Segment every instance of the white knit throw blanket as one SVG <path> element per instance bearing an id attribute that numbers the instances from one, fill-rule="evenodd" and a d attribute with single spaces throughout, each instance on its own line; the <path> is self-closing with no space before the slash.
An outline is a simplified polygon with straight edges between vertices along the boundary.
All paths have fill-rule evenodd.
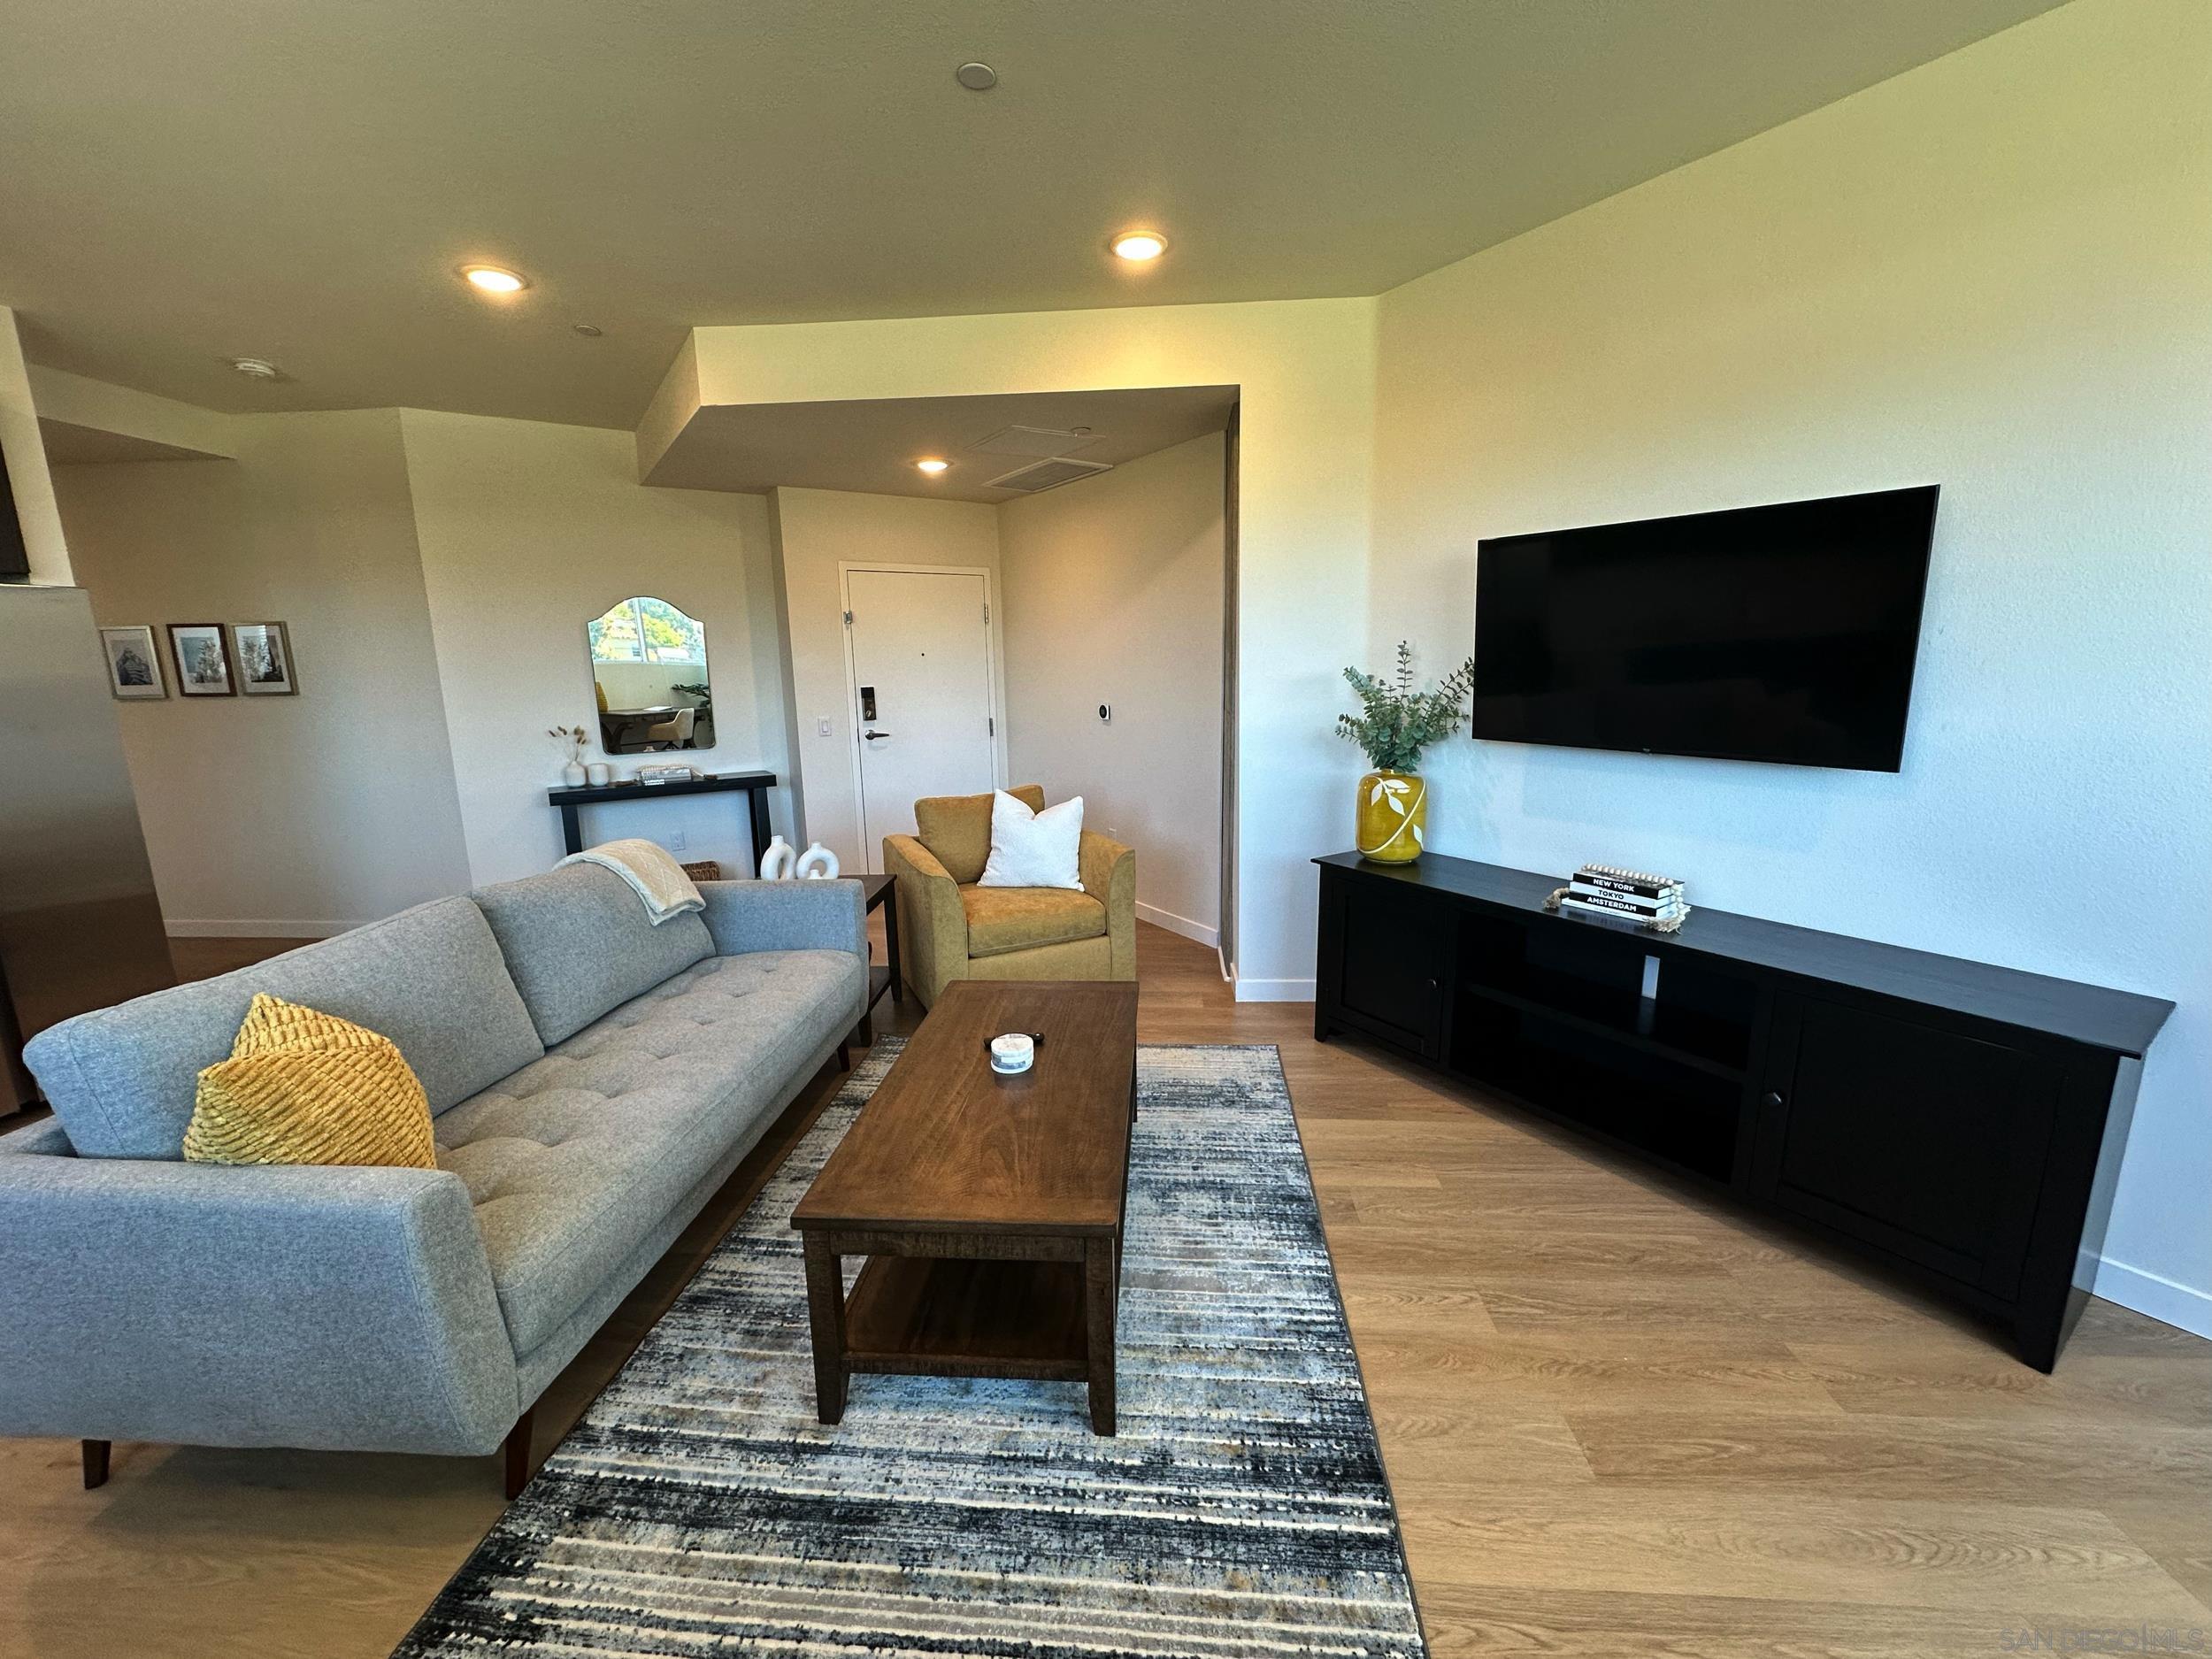
<path id="1" fill-rule="evenodd" d="M 676 860 L 658 844 L 644 839 L 625 839 L 606 842 L 564 858 L 561 864 L 586 862 L 599 864 L 621 877 L 641 899 L 652 925 L 658 926 L 682 913 L 703 910 L 705 903 L 698 889 Z"/>

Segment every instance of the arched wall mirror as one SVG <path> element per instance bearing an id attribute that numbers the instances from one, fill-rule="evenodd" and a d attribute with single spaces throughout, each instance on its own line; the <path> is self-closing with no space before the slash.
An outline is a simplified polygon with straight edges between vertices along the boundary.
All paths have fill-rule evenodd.
<path id="1" fill-rule="evenodd" d="M 603 747 L 610 756 L 710 749 L 715 740 L 704 625 L 665 600 L 640 595 L 620 602 L 588 625 L 588 650 L 595 687 Z"/>

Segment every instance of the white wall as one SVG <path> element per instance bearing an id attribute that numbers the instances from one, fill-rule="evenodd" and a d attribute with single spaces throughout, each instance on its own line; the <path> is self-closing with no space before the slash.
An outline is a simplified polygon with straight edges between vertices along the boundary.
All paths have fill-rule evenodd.
<path id="1" fill-rule="evenodd" d="M 717 718 L 717 747 L 676 758 L 705 771 L 786 770 L 766 501 L 759 495 L 640 488 L 627 433 L 410 410 L 399 413 L 471 879 L 479 884 L 544 871 L 562 854 L 557 817 L 543 793 L 558 783 L 562 757 L 547 728 L 580 725 L 594 735 L 586 758 L 611 758 L 619 777 L 634 770 L 638 757 L 606 757 L 599 744 L 586 625 L 621 599 L 641 594 L 666 599 L 704 623 Z M 682 858 L 717 858 L 733 876 L 749 864 L 744 796 L 733 793 L 586 810 L 586 841 L 626 836 L 683 841 Z"/>
<path id="2" fill-rule="evenodd" d="M 1591 856 L 1679 872 L 1706 904 L 2158 995 L 2180 1003 L 2147 1064 L 2100 1288 L 2126 1303 L 2212 1333 L 2212 931 L 2200 897 L 2162 888 L 2161 874 L 2212 868 L 2212 10 L 2193 0 L 2073 4 L 1394 291 L 1382 299 L 1370 659 L 1406 634 L 1434 668 L 1471 648 L 1474 543 L 1482 536 L 1938 480 L 1943 492 L 1904 769 L 1893 776 L 1450 742 L 1432 753 L 1431 846 L 1553 872 Z"/>
<path id="3" fill-rule="evenodd" d="M 1239 772 L 1238 995 L 1248 999 L 1311 996 L 1317 886 L 1309 858 L 1349 844 L 1352 757 L 1333 733 L 1343 664 L 1361 656 L 1364 643 L 1375 374 L 1373 300 L 1342 299 L 855 322 L 697 328 L 639 434 L 640 466 L 647 478 L 672 434 L 699 405 L 1191 385 L 1239 385 L 1241 394 Z M 796 712 L 804 728 L 815 710 L 803 700 Z"/>
<path id="4" fill-rule="evenodd" d="M 1087 824 L 1137 848 L 1139 915 L 1210 945 L 1217 941 L 1221 845 L 1225 440 L 1215 433 L 1121 465 L 1112 472 L 997 507 L 1006 619 L 1010 776 L 1042 782 L 1050 801 L 1084 795 Z M 1101 703 L 1111 706 L 1110 723 L 1097 718 Z"/>
<path id="5" fill-rule="evenodd" d="M 813 489 L 781 488 L 771 494 L 777 521 L 796 739 L 796 762 L 803 800 L 803 835 L 829 848 L 849 872 L 868 868 L 853 777 L 854 710 L 847 677 L 840 565 L 977 566 L 989 571 L 994 595 L 999 594 L 1001 561 L 995 508 L 986 504 Z M 991 630 L 1002 663 L 1005 646 L 1002 613 L 995 608 Z M 1006 722 L 1003 683 L 997 683 L 998 721 L 1002 734 Z M 818 729 L 822 720 L 830 722 L 827 736 Z"/>
<path id="6" fill-rule="evenodd" d="M 280 618 L 289 624 L 303 688 L 297 698 L 176 699 L 117 705 L 159 892 L 173 932 L 296 935 L 334 932 L 440 894 L 545 868 L 560 854 L 557 816 L 542 797 L 561 765 L 548 726 L 597 726 L 584 625 L 617 600 L 641 591 L 672 599 L 707 624 L 718 746 L 682 757 L 704 770 L 787 769 L 780 634 L 764 497 L 640 488 L 628 434 L 463 416 L 380 411 L 205 418 L 191 441 L 235 450 L 236 460 L 132 462 L 54 468 L 86 585 L 102 624 Z M 708 796 L 586 812 L 587 837 L 649 834 L 737 872 L 750 862 L 742 796 Z M 101 429 L 137 430 L 139 393 L 39 372 Z M 777 804 L 771 820 L 788 834 L 788 809 Z M 639 761 L 613 757 L 619 776 Z"/>
<path id="7" fill-rule="evenodd" d="M 466 886 L 467 870 L 396 414 L 388 411 L 228 418 L 224 427 L 236 460 L 119 462 L 53 468 L 78 574 L 101 624 L 154 626 L 171 698 L 116 704 L 160 901 L 173 932 L 296 936 L 330 933 Z M 295 697 L 180 698 L 164 625 L 263 619 L 287 622 L 302 694 Z"/>

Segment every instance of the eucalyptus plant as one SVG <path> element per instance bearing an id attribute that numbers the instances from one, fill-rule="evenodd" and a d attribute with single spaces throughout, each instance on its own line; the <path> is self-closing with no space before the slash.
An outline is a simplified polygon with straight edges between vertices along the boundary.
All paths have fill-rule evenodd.
<path id="1" fill-rule="evenodd" d="M 1379 771 L 1414 772 L 1425 748 L 1458 730 L 1467 716 L 1463 705 L 1471 694 L 1473 666 L 1471 657 L 1430 691 L 1417 690 L 1410 644 L 1402 640 L 1397 649 L 1395 672 L 1389 681 L 1348 666 L 1344 673 L 1361 703 L 1360 713 L 1339 715 L 1337 733 L 1358 745 Z"/>

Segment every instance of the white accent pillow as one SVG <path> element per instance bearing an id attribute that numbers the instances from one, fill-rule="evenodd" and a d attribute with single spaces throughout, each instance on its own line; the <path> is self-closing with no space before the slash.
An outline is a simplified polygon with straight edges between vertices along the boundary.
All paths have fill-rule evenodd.
<path id="1" fill-rule="evenodd" d="M 990 853 L 978 885 L 982 887 L 1083 888 L 1079 877 L 1079 849 L 1084 804 L 1079 795 L 1035 813 L 1023 802 L 1002 790 L 994 792 Z"/>

